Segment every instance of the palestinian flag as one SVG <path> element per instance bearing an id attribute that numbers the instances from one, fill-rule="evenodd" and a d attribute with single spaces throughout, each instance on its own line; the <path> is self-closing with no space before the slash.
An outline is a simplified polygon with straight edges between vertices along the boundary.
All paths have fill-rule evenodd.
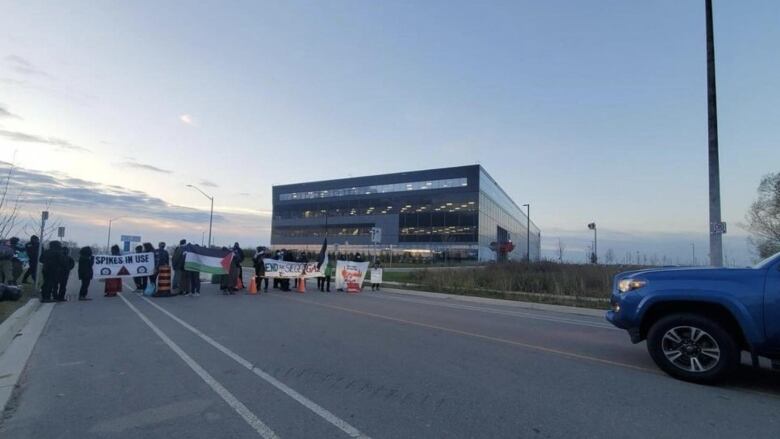
<path id="1" fill-rule="evenodd" d="M 318 256 L 317 263 L 317 269 L 319 270 L 325 263 L 326 265 L 328 260 L 327 251 L 327 238 L 325 238 Z"/>
<path id="2" fill-rule="evenodd" d="M 196 271 L 205 273 L 221 275 L 228 274 L 233 256 L 233 252 L 229 250 L 213 249 L 197 246 L 189 245 L 185 247 L 185 262 L 184 267 L 186 271 Z"/>

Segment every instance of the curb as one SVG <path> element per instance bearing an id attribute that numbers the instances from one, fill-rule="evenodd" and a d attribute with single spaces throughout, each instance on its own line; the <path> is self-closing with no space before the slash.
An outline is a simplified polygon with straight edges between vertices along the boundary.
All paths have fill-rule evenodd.
<path id="1" fill-rule="evenodd" d="M 55 304 L 39 304 L 38 299 L 32 299 L 30 302 L 15 312 L 9 320 L 14 317 L 21 317 L 15 321 L 14 326 L 21 320 L 25 323 L 13 333 L 10 342 L 0 356 L 0 408 L 3 412 L 11 398 L 34 347 L 46 324 Z M 2 331 L 9 331 L 6 327 Z"/>
<path id="2" fill-rule="evenodd" d="M 511 300 L 489 298 L 442 293 L 410 290 L 391 288 L 383 288 L 383 291 L 400 294 L 450 300 L 455 301 L 486 304 L 499 306 L 548 311 L 594 317 L 604 317 L 606 311 L 594 309 L 577 307 Z"/>
<path id="3" fill-rule="evenodd" d="M 18 309 L 0 324 L 0 356 L 10 344 L 16 335 L 27 323 L 32 313 L 37 309 L 40 304 L 39 298 L 31 298 L 27 303 Z"/>

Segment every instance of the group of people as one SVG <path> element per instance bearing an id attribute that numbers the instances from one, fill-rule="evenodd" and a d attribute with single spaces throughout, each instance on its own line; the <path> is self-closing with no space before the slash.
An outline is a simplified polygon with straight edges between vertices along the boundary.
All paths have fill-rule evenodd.
<path id="1" fill-rule="evenodd" d="M 94 259 L 92 247 L 81 247 L 78 253 L 78 264 L 72 255 L 70 248 L 59 241 L 50 241 L 44 250 L 39 238 L 33 235 L 23 246 L 16 236 L 0 243 L 0 282 L 13 286 L 21 276 L 21 283 L 37 279 L 38 263 L 42 264 L 43 283 L 41 290 L 42 302 L 65 301 L 68 281 L 72 270 L 77 266 L 78 278 L 81 282 L 78 300 L 91 300 L 88 296 L 89 287 L 94 277 L 93 269 Z M 154 271 L 147 276 L 134 277 L 135 291 L 157 296 L 180 295 L 199 296 L 201 291 L 200 272 L 186 269 L 186 253 L 193 245 L 182 239 L 171 255 L 166 248 L 165 242 L 160 242 L 156 248 L 149 242 L 134 247 L 135 253 L 154 253 Z M 255 273 L 256 290 L 269 291 L 269 280 L 266 274 L 264 259 L 273 259 L 281 261 L 307 263 L 312 256 L 302 252 L 296 253 L 283 249 L 272 252 L 262 246 L 257 248 L 252 260 Z M 233 253 L 232 262 L 226 275 L 219 275 L 218 283 L 223 294 L 233 294 L 244 288 L 242 264 L 245 258 L 244 252 L 236 242 L 231 249 L 223 246 L 222 250 Z M 331 256 L 323 269 L 323 276 L 317 278 L 317 289 L 323 292 L 330 292 L 331 281 L 335 273 L 335 258 Z M 104 279 L 104 293 L 106 297 L 112 297 L 123 291 L 122 277 Z M 272 288 L 291 292 L 290 278 L 273 278 Z M 109 254 L 116 256 L 121 255 L 120 246 L 112 245 Z M 363 262 L 363 256 L 357 252 L 350 259 L 357 262 Z M 302 280 L 295 277 L 293 287 L 297 288 Z M 377 260 L 371 268 L 382 268 Z M 22 276 L 25 261 L 29 266 Z M 378 284 L 372 284 L 372 290 L 380 288 Z"/>

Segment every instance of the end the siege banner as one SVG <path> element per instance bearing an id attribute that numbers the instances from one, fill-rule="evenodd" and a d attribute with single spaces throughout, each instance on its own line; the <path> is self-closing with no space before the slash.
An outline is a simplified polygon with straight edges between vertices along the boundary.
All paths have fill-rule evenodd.
<path id="1" fill-rule="evenodd" d="M 327 264 L 327 259 L 318 269 L 318 261 L 305 263 L 299 262 L 290 262 L 271 259 L 264 259 L 265 269 L 265 276 L 271 278 L 310 278 L 323 277 L 325 267 Z"/>
<path id="2" fill-rule="evenodd" d="M 154 270 L 154 253 L 151 252 L 147 253 L 136 253 L 124 255 L 100 255 L 94 256 L 94 263 L 93 267 L 94 279 L 101 279 L 123 277 L 148 276 L 153 274 Z"/>

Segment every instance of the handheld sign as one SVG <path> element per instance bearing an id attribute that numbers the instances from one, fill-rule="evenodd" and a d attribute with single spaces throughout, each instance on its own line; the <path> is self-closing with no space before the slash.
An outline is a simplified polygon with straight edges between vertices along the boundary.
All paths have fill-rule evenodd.
<path id="1" fill-rule="evenodd" d="M 101 279 L 123 277 L 150 276 L 154 271 L 154 253 L 150 252 L 146 253 L 138 253 L 123 255 L 98 255 L 94 257 L 93 271 L 95 279 Z"/>

